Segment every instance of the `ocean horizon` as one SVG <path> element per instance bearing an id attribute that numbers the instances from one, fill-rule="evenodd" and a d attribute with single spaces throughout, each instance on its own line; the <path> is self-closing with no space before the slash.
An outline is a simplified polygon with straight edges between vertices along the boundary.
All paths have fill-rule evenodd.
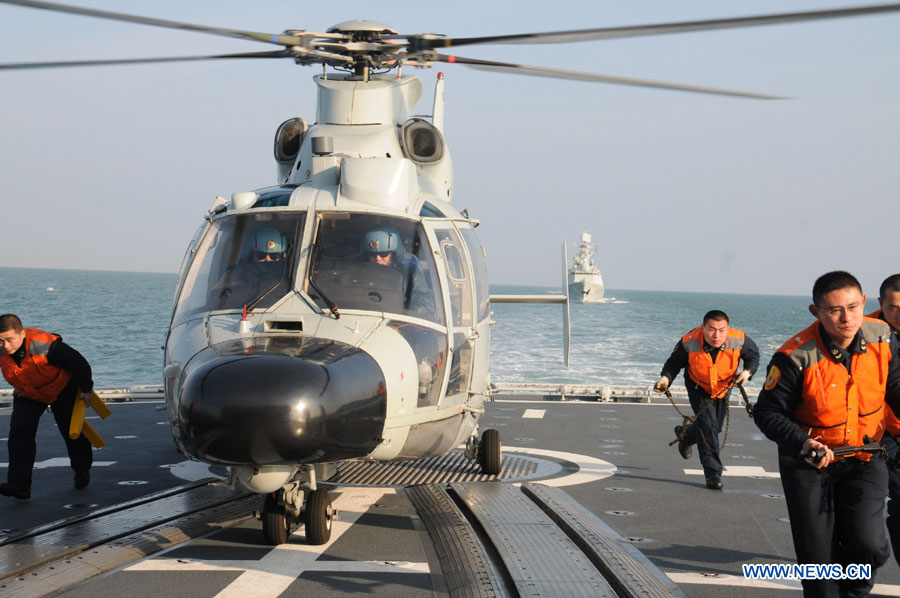
<path id="1" fill-rule="evenodd" d="M 650 385 L 657 379 L 660 368 L 682 335 L 697 326 L 706 310 L 720 309 L 729 314 L 733 326 L 742 329 L 756 341 L 762 353 L 761 374 L 774 351 L 789 337 L 813 322 L 807 308 L 811 298 L 803 296 L 644 290 L 608 289 L 602 303 L 570 305 L 572 340 L 569 368 L 563 364 L 562 307 L 557 305 L 492 304 L 491 381 L 605 385 Z M 171 273 L 0 267 L 0 313 L 16 313 L 25 324 L 60 334 L 65 341 L 85 355 L 93 367 L 95 384 L 99 387 L 158 385 L 162 383 L 163 351 L 178 275 Z M 491 285 L 492 294 L 540 294 L 561 293 L 560 286 Z M 866 310 L 877 309 L 877 302 L 870 298 Z M 0 388 L 10 388 L 1 379 Z"/>

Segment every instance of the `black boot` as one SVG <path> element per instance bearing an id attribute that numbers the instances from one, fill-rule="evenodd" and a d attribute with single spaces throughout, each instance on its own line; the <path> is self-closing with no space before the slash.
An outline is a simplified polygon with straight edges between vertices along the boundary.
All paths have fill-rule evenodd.
<path id="1" fill-rule="evenodd" d="M 74 479 L 74 487 L 77 491 L 85 488 L 89 485 L 90 481 L 90 470 L 86 470 L 84 471 L 79 471 L 75 472 Z"/>
<path id="2" fill-rule="evenodd" d="M 30 488 L 25 487 L 10 483 L 2 483 L 0 486 L 0 494 L 22 500 L 30 499 L 31 495 Z"/>

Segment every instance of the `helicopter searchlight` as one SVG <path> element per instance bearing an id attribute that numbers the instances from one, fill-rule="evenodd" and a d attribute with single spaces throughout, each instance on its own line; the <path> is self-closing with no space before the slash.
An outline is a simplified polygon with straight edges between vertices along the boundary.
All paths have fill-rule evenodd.
<path id="1" fill-rule="evenodd" d="M 343 460 L 387 461 L 439 456 L 460 445 L 485 474 L 496 475 L 502 468 L 501 437 L 497 430 L 478 431 L 490 392 L 489 361 L 491 302 L 562 303 L 568 360 L 568 296 L 490 296 L 484 249 L 474 231 L 479 222 L 453 206 L 453 166 L 445 138 L 443 75 L 437 77 L 431 118 L 416 116 L 413 109 L 423 93 L 420 78 L 401 74 L 402 65 L 422 67 L 438 62 L 497 72 L 757 99 L 778 99 L 771 95 L 561 70 L 441 54 L 437 51 L 462 45 L 567 43 L 896 12 L 896 4 L 640 26 L 459 38 L 433 34 L 402 34 L 376 21 L 346 21 L 323 33 L 294 29 L 278 34 L 212 27 L 32 0 L 0 0 L 4 3 L 172 29 L 185 30 L 273 45 L 273 50 L 214 55 L 0 64 L 0 70 L 116 65 L 198 60 L 289 59 L 300 65 L 322 64 L 323 74 L 313 77 L 319 98 L 313 124 L 297 116 L 282 122 L 275 134 L 276 185 L 217 198 L 189 244 L 180 272 L 165 348 L 164 381 L 168 418 L 176 445 L 188 458 L 230 467 L 230 482 L 267 495 L 261 515 L 264 537 L 271 545 L 285 542 L 292 526 L 303 521 L 308 543 L 327 543 L 335 513 L 324 484 Z M 563 254 L 563 290 L 568 289 Z"/>

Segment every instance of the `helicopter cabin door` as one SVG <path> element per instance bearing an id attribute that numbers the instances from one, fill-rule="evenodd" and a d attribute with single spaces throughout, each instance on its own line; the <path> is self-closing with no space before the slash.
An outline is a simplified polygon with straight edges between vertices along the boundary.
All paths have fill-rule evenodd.
<path id="1" fill-rule="evenodd" d="M 475 333 L 474 328 L 477 310 L 471 265 L 462 237 L 452 222 L 426 222 L 426 227 L 434 236 L 434 246 L 439 253 L 437 257 L 444 266 L 437 268 L 440 272 L 451 342 L 450 357 L 450 366 L 447 373 L 447 383 L 445 395 L 441 402 L 441 407 L 464 403 L 467 399 L 472 377 Z"/>

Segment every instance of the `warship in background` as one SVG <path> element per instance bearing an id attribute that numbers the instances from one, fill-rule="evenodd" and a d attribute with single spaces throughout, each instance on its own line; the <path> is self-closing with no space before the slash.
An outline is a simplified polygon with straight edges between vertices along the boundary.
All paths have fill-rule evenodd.
<path id="1" fill-rule="evenodd" d="M 602 276 L 593 259 L 595 245 L 591 243 L 592 239 L 591 234 L 586 231 L 581 234 L 580 242 L 574 244 L 578 250 L 574 257 L 573 264 L 568 273 L 568 288 L 570 298 L 574 301 L 579 300 L 583 303 L 600 302 L 604 294 L 604 288 Z"/>

